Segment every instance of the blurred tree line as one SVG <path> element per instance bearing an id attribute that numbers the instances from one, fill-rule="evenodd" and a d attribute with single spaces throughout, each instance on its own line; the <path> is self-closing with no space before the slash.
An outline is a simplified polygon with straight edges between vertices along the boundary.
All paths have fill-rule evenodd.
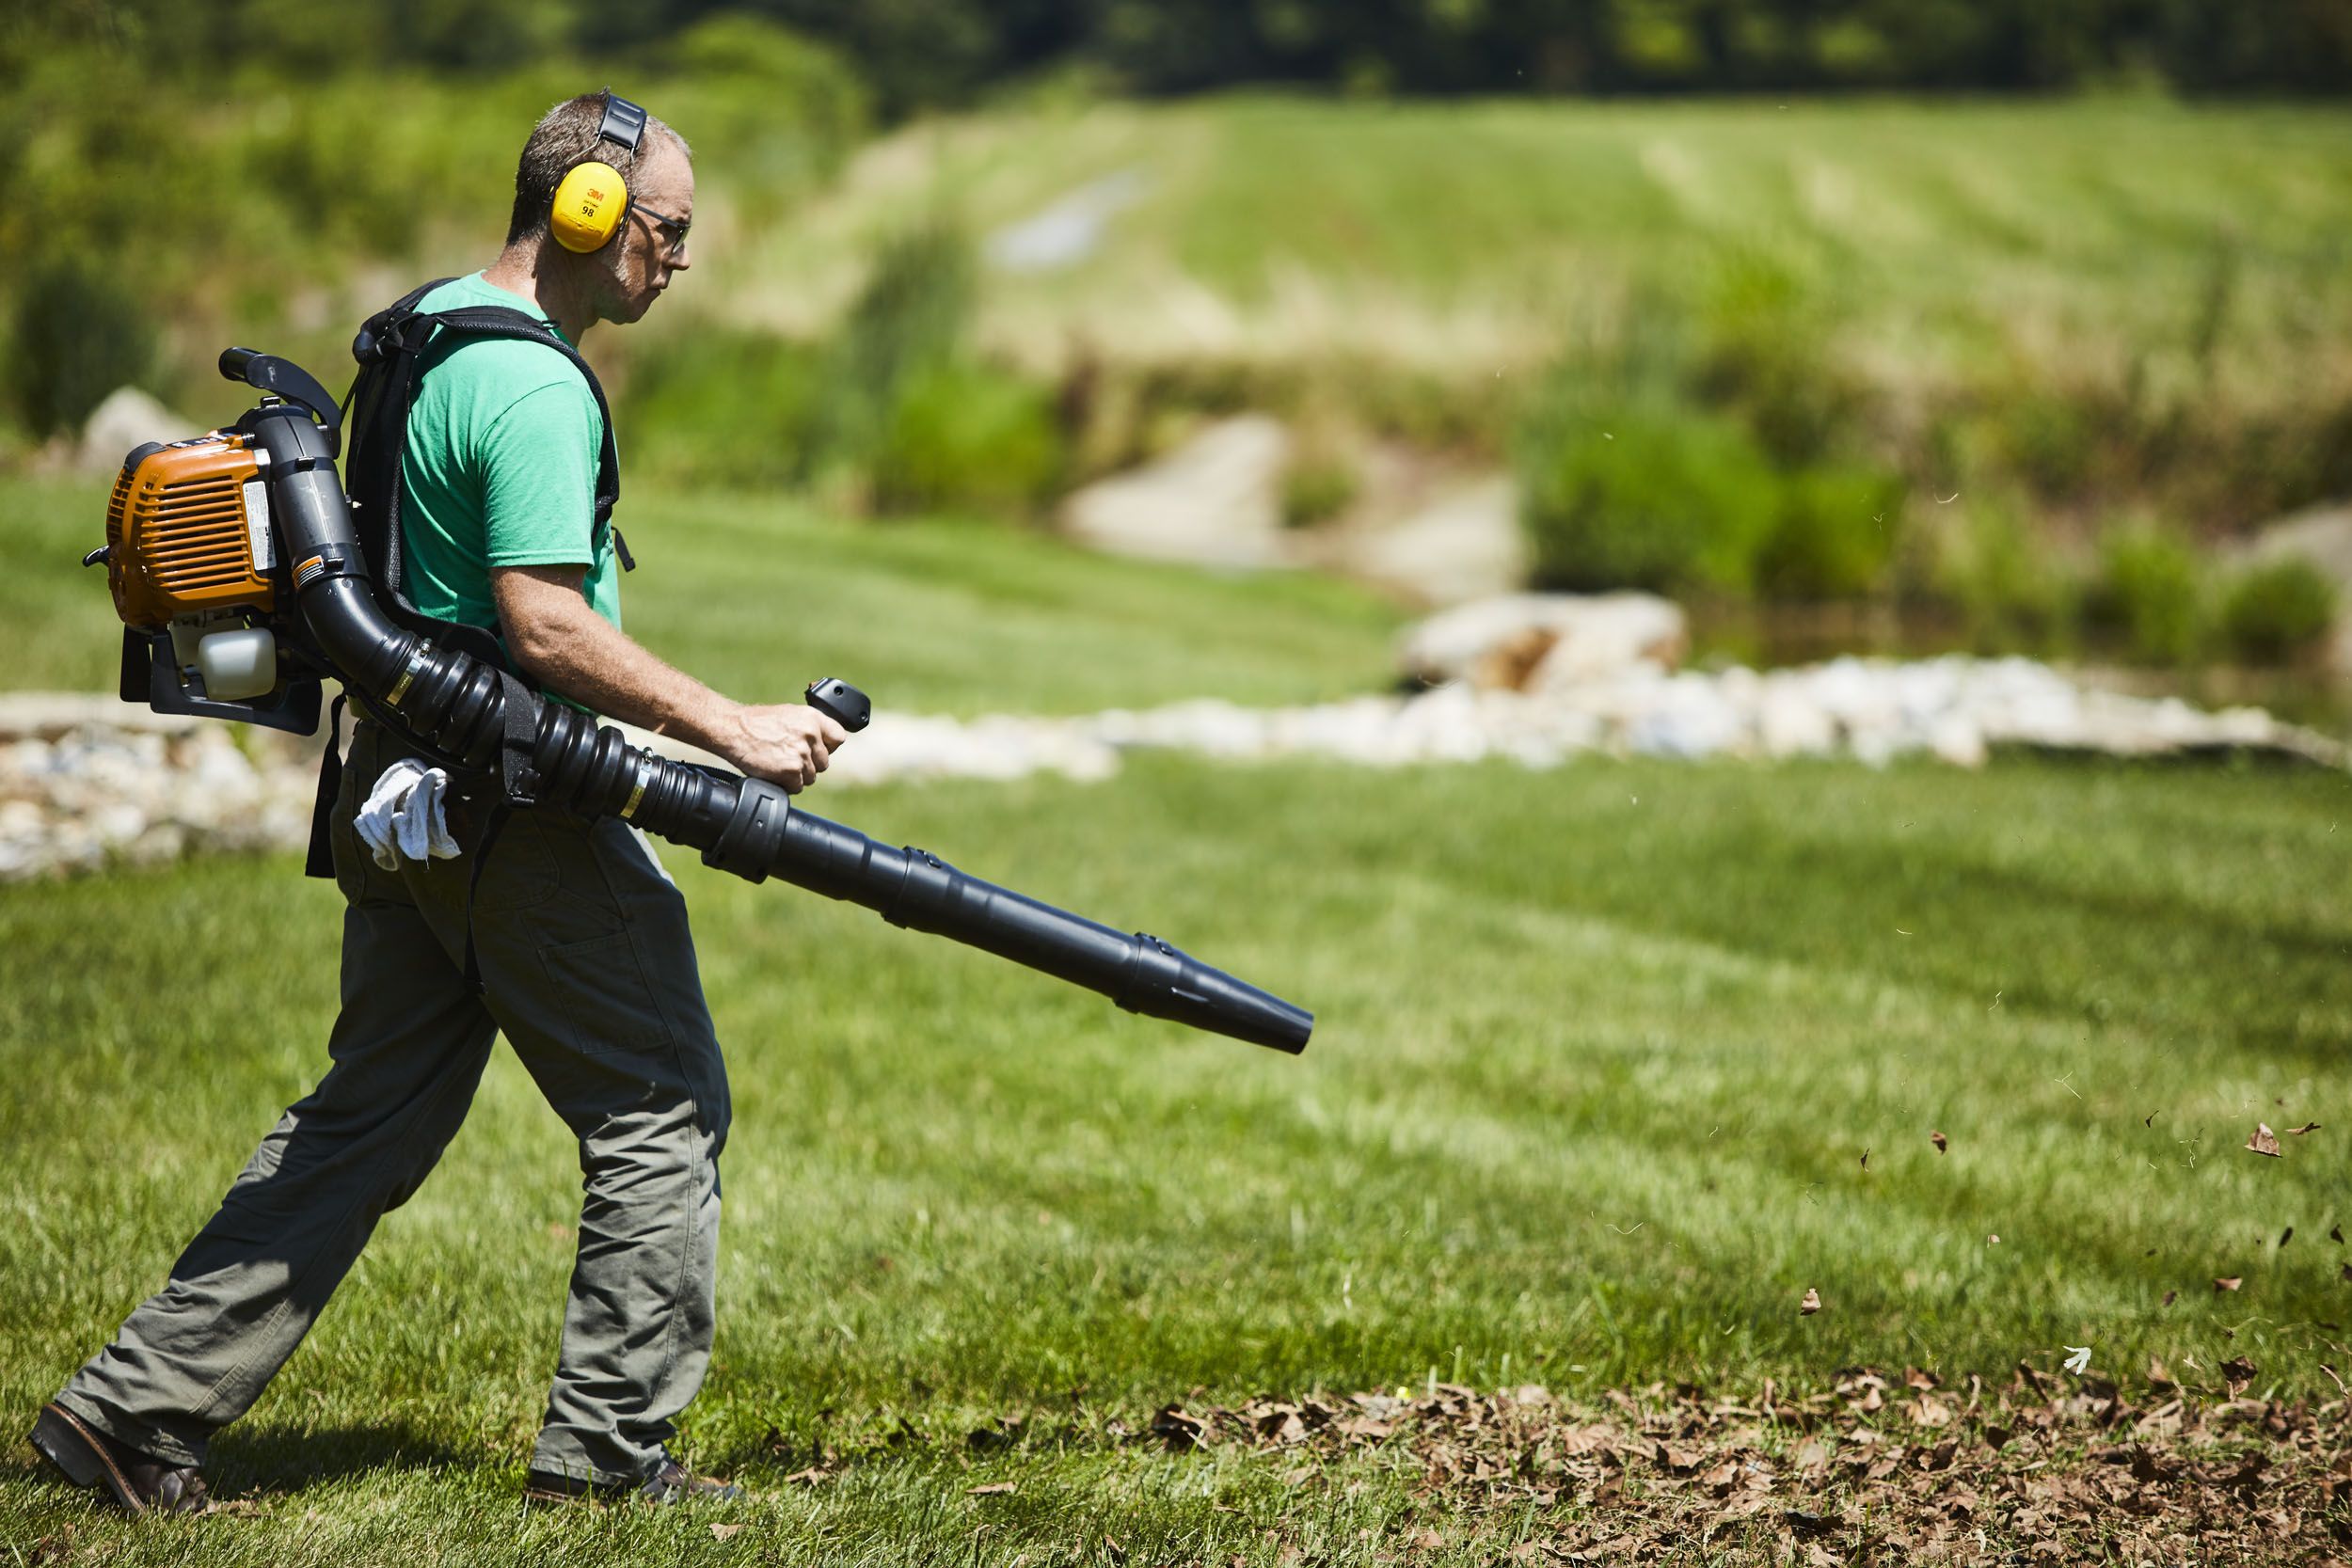
<path id="1" fill-rule="evenodd" d="M 2119 83 L 2160 83 L 2186 92 L 2340 94 L 2352 87 L 2352 0 L 15 0 L 0 28 L 0 82 L 17 76 L 27 55 L 67 40 L 117 40 L 183 70 L 215 71 L 263 61 L 294 72 L 391 70 L 492 71 L 559 54 L 582 58 L 665 39 L 709 16 L 729 11 L 776 22 L 841 52 L 891 115 L 966 101 L 995 84 L 1066 69 L 1092 70 L 1121 89 L 1161 95 L 1260 82 L 1417 94 L 1907 90 L 2047 91 Z"/>
<path id="2" fill-rule="evenodd" d="M 219 344 L 262 334 L 294 357 L 340 367 L 362 297 L 379 303 L 436 267 L 475 263 L 511 200 L 517 135 L 555 102 L 609 77 L 688 126 L 706 163 L 780 205 L 820 187 L 873 127 L 871 95 L 838 52 L 760 18 L 713 11 L 617 54 L 592 50 L 589 13 L 563 0 L 360 0 L 328 5 L 247 0 L 14 0 L 0 14 L 0 356 L 19 372 L 0 394 L 0 451 L 74 428 L 105 392 L 133 382 L 174 399 L 208 389 Z"/>

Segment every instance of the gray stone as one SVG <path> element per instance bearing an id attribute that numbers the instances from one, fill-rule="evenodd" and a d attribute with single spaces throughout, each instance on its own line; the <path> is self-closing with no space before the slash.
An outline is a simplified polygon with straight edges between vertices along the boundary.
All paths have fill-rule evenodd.
<path id="1" fill-rule="evenodd" d="M 1332 564 L 1427 604 L 1451 607 L 1507 593 L 1527 579 L 1528 562 L 1524 536 L 1518 521 L 1517 487 L 1508 475 L 1495 474 L 1454 484 L 1400 520 L 1338 536 L 1330 546 Z"/>
<path id="2" fill-rule="evenodd" d="M 1084 486 L 1068 498 L 1062 510 L 1063 527 L 1071 538 L 1098 549 L 1136 557 L 1227 567 L 1272 567 L 1292 564 L 1295 556 L 1280 519 L 1279 486 L 1292 442 L 1283 425 L 1265 415 L 1245 415 L 1216 421 L 1156 463 Z"/>
<path id="3" fill-rule="evenodd" d="M 146 442 L 171 442 L 202 434 L 203 426 L 180 416 L 139 388 L 126 386 L 108 394 L 86 420 L 73 465 L 82 471 L 99 473 L 118 470 L 129 451 Z"/>
<path id="4" fill-rule="evenodd" d="M 1590 596 L 1547 594 L 1506 594 L 1458 605 L 1419 623 L 1406 633 L 1399 649 L 1400 672 L 1408 679 L 1432 684 L 1463 681 L 1484 690 L 1559 691 L 1641 665 L 1670 669 L 1679 662 L 1688 646 L 1687 623 L 1678 606 L 1651 594 L 1626 593 Z"/>

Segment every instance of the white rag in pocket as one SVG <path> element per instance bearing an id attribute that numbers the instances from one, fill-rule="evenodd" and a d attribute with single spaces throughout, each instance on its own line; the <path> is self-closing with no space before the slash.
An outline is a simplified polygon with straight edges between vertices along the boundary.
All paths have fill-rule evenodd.
<path id="1" fill-rule="evenodd" d="M 404 861 L 414 862 L 458 857 L 462 850 L 447 830 L 443 801 L 449 780 L 445 772 L 413 758 L 403 758 L 385 769 L 356 816 L 354 827 L 380 868 L 396 871 Z"/>

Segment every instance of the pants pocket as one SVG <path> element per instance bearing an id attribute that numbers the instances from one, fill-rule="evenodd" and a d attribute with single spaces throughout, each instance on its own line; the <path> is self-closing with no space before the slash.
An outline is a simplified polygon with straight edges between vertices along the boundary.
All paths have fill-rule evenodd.
<path id="1" fill-rule="evenodd" d="M 675 1042 L 673 1030 L 647 979 L 633 933 L 626 931 L 540 949 L 540 957 L 565 1037 L 578 1052 L 592 1055 L 665 1048 Z"/>

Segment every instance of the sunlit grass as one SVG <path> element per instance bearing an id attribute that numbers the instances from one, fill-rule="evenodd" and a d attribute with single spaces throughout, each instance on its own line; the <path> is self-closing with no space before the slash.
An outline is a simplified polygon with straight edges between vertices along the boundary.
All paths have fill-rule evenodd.
<path id="1" fill-rule="evenodd" d="M 387 1224 L 310 1343 L 215 1457 L 221 1485 L 260 1497 L 261 1517 L 135 1531 L 99 1521 L 16 1453 L 0 1487 L 0 1541 L 32 1540 L 75 1521 L 81 1550 L 112 1561 L 262 1561 L 395 1551 L 425 1560 L 930 1560 L 950 1552 L 1065 1560 L 1100 1533 L 1161 1556 L 1274 1560 L 1271 1522 L 1348 1561 L 1426 1504 L 1376 1455 L 1312 1493 L 1290 1494 L 1279 1458 L 1169 1459 L 1107 1436 L 1166 1401 L 1422 1382 L 1541 1382 L 1573 1397 L 1657 1379 L 1807 1388 L 1850 1364 L 1922 1365 L 1953 1381 L 2091 1344 L 2096 1369 L 2137 1375 L 2154 1354 L 2194 1388 L 2234 1354 L 2259 1367 L 2258 1393 L 2333 1395 L 2320 1362 L 2342 1366 L 2344 1039 L 2352 1031 L 2352 783 L 2330 774 L 1999 766 L 1989 771 L 1590 764 L 1564 770 L 1228 768 L 1151 762 L 1110 783 L 873 789 L 830 810 L 1102 920 L 1144 927 L 1319 1010 L 1317 1040 L 1298 1060 L 1127 1017 L 1092 996 L 791 889 L 713 876 L 676 853 L 735 1085 L 718 1354 L 686 1447 L 761 1492 L 732 1544 L 675 1519 L 523 1520 L 513 1495 L 550 1367 L 578 1194 L 570 1140 L 503 1055 L 439 1174 Z M 0 1243 L 1 1408 L 28 1416 L 161 1275 L 262 1130 L 322 1070 L 336 895 L 278 859 L 0 891 L 0 1137 L 12 1151 Z M 967 1449 L 964 1433 L 1015 1413 L 1032 1434 L 1003 1455 Z M 2241 1148 L 2256 1123 L 2323 1126 L 2269 1161 Z M 830 1446 L 847 1473 L 813 1492 L 781 1482 Z"/>
<path id="2" fill-rule="evenodd" d="M 1221 574 L 1095 556 L 1037 531 L 945 520 L 862 524 L 829 518 L 803 502 L 745 495 L 631 491 L 619 516 L 642 568 L 623 580 L 626 627 L 659 655 L 739 700 L 795 700 L 810 679 L 840 674 L 890 708 L 934 712 L 1082 711 L 1214 695 L 1243 703 L 1314 702 L 1377 688 L 1391 680 L 1391 639 L 1406 612 L 1369 591 L 1307 574 Z M 0 616 L 11 628 L 11 657 L 0 663 L 0 689 L 114 689 L 121 633 L 101 568 L 80 568 L 80 555 L 103 542 L 106 482 L 0 479 L 0 531 L 12 565 L 0 579 Z M 242 405 L 224 386 L 223 420 Z"/>
<path id="3" fill-rule="evenodd" d="M 1712 271 L 1744 254 L 1765 255 L 1836 301 L 1874 370 L 1927 381 L 2019 352 L 2059 371 L 2109 372 L 2133 360 L 2162 388 L 2207 372 L 2191 350 L 2214 289 L 2225 289 L 2216 395 L 2259 395 L 2280 363 L 2331 351 L 2311 336 L 2352 309 L 2335 234 L 2352 224 L 2352 140 L 2338 108 L 2185 106 L 2137 99 L 2014 103 L 1840 101 L 1349 103 L 1243 94 L 1169 104 L 1011 110 L 907 128 L 860 155 L 838 189 L 697 278 L 746 314 L 809 331 L 848 293 L 876 236 L 943 207 L 984 232 L 1028 216 L 1089 181 L 1132 170 L 1141 194 L 1105 223 L 1099 250 L 1069 270 L 993 279 L 988 308 L 997 339 L 1040 358 L 1083 344 L 1120 356 L 1405 360 L 1459 373 L 1511 367 L 1555 351 L 1571 327 L 1607 318 L 1629 291 L 1706 297 Z"/>

